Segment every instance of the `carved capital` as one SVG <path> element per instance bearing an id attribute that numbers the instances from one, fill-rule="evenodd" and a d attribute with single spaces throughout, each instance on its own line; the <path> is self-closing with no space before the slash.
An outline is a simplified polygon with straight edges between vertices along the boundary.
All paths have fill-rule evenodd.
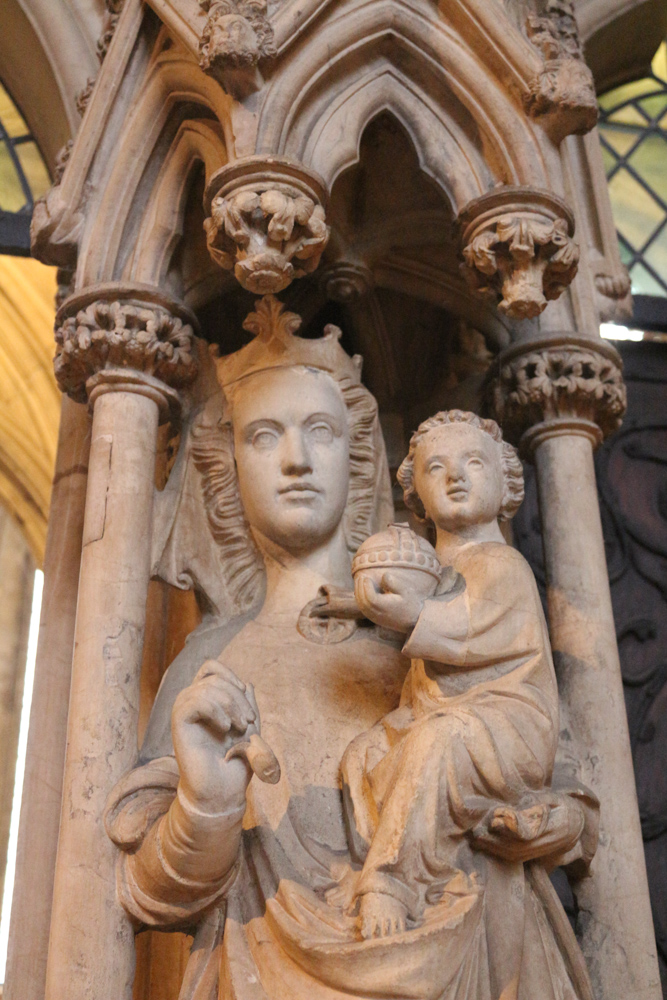
<path id="1" fill-rule="evenodd" d="M 200 0 L 200 5 L 208 15 L 199 45 L 199 61 L 201 68 L 221 81 L 230 92 L 257 89 L 252 86 L 243 88 L 242 77 L 251 78 L 259 63 L 276 55 L 273 29 L 267 14 L 267 0 Z"/>
<path id="2" fill-rule="evenodd" d="M 544 56 L 544 68 L 537 74 L 525 99 L 526 107 L 531 116 L 541 120 L 554 140 L 560 142 L 567 134 L 585 134 L 595 126 L 598 116 L 597 101 L 592 73 L 585 63 L 572 0 L 547 0 L 544 16 L 530 15 L 526 23 L 528 37 Z"/>
<path id="3" fill-rule="evenodd" d="M 303 166 L 271 157 L 250 157 L 223 168 L 212 177 L 205 196 L 205 205 L 209 216 L 204 222 L 209 251 L 214 261 L 225 270 L 232 270 L 243 288 L 258 294 L 275 293 L 287 287 L 291 281 L 315 270 L 328 241 L 329 229 L 325 220 L 326 189 L 322 180 Z"/>
<path id="4" fill-rule="evenodd" d="M 577 340 L 565 337 L 561 340 L 521 345 L 511 348 L 500 356 L 488 384 L 491 407 L 507 438 L 531 449 L 542 437 L 557 433 L 585 433 L 597 443 L 620 426 L 626 407 L 626 390 L 623 380 L 621 359 L 613 347 L 601 341 Z"/>
<path id="5" fill-rule="evenodd" d="M 545 309 L 548 301 L 559 297 L 576 275 L 579 258 L 579 248 L 572 238 L 574 231 L 574 219 L 567 205 L 555 195 L 529 188 L 506 188 L 492 191 L 470 203 L 459 217 L 462 236 L 463 269 L 470 286 L 477 295 L 496 301 L 500 311 L 515 319 L 534 318 Z"/>
<path id="6" fill-rule="evenodd" d="M 187 308 L 154 289 L 128 286 L 115 283 L 94 287 L 68 298 L 57 312 L 55 338 L 57 347 L 54 363 L 56 378 L 61 389 L 77 402 L 86 402 L 91 380 L 105 372 L 124 370 L 130 380 L 139 373 L 175 389 L 184 386 L 193 380 L 197 372 L 197 364 L 192 352 L 193 334 L 197 321 Z M 120 380 L 116 377 L 113 381 L 117 386 Z"/>

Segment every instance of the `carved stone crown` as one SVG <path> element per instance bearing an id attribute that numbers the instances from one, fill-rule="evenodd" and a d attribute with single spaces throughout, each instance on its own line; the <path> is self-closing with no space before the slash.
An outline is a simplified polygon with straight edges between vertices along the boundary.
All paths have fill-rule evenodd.
<path id="1" fill-rule="evenodd" d="M 425 572 L 440 581 L 442 573 L 442 567 L 432 545 L 425 539 L 418 535 L 405 523 L 395 523 L 363 542 L 353 560 L 352 569 L 353 576 L 366 569 L 381 568 L 390 568 L 395 569 L 404 568 Z"/>
<path id="2" fill-rule="evenodd" d="M 362 359 L 358 354 L 351 358 L 340 346 L 341 329 L 330 324 L 325 327 L 324 336 L 316 339 L 304 339 L 293 334 L 301 325 L 301 317 L 296 314 L 284 311 L 284 304 L 272 295 L 265 295 L 256 305 L 256 311 L 249 314 L 243 324 L 243 328 L 254 334 L 256 338 L 239 351 L 216 360 L 218 381 L 227 394 L 237 383 L 253 374 L 276 368 L 303 366 L 325 371 L 338 380 L 347 378 L 354 384 L 360 384 Z"/>

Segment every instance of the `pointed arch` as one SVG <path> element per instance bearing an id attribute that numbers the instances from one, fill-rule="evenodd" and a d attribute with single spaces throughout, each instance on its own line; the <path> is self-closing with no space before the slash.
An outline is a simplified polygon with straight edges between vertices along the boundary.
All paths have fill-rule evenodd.
<path id="1" fill-rule="evenodd" d="M 358 157 L 359 140 L 367 123 L 381 110 L 389 110 L 401 121 L 411 135 L 423 169 L 444 189 L 457 213 L 465 203 L 499 183 L 550 187 L 549 154 L 543 138 L 525 117 L 518 94 L 511 98 L 484 62 L 437 13 L 400 0 L 384 0 L 360 7 L 351 0 L 345 0 L 283 61 L 267 86 L 261 109 L 257 143 L 258 153 L 273 152 L 297 159 L 321 173 L 329 183 Z"/>
<path id="2" fill-rule="evenodd" d="M 96 181 L 102 195 L 81 240 L 77 278 L 77 288 L 118 278 L 121 271 L 128 268 L 134 278 L 136 268 L 147 274 L 147 254 L 140 251 L 147 239 L 160 256 L 154 259 L 154 269 L 163 270 L 168 246 L 172 244 L 181 221 L 188 180 L 195 160 L 203 162 L 208 175 L 228 161 L 228 147 L 233 147 L 232 101 L 213 80 L 205 75 L 190 56 L 180 51 L 170 50 L 150 63 L 145 79 L 135 86 L 136 102 L 123 127 L 109 163 L 99 165 L 105 174 Z M 157 231 L 163 225 L 178 227 L 173 233 Z M 169 205 L 169 197 L 176 199 L 174 205 Z"/>

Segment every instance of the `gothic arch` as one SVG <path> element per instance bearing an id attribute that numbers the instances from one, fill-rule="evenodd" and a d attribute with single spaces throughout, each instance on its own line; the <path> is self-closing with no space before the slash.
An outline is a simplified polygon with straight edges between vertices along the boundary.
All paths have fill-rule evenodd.
<path id="1" fill-rule="evenodd" d="M 346 2 L 290 55 L 288 67 L 281 65 L 268 84 L 260 113 L 256 151 L 261 153 L 271 151 L 300 160 L 322 174 L 330 185 L 343 169 L 358 158 L 358 143 L 366 125 L 381 109 L 391 110 L 410 132 L 424 169 L 446 190 L 457 212 L 471 198 L 483 193 L 497 182 L 548 187 L 554 161 L 545 138 L 529 124 L 517 100 L 509 97 L 479 56 L 461 42 L 434 9 L 431 18 L 411 5 L 388 2 L 362 7 Z"/>

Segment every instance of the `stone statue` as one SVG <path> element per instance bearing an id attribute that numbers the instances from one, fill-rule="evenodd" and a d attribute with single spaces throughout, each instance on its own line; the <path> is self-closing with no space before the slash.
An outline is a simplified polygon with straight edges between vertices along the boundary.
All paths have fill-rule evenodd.
<path id="1" fill-rule="evenodd" d="M 109 797 L 105 824 L 119 851 L 117 893 L 137 927 L 187 931 L 195 936 L 180 1000 L 341 1000 L 348 997 L 478 1000 L 589 999 L 586 973 L 573 935 L 547 877 L 545 865 L 590 861 L 596 804 L 574 781 L 556 791 L 550 785 L 557 738 L 557 694 L 543 616 L 529 569 L 498 531 L 497 515 L 510 515 L 521 500 L 520 464 L 494 424 L 456 413 L 421 426 L 402 471 L 409 501 L 437 525 L 436 550 L 404 528 L 391 528 L 387 551 L 366 540 L 390 521 L 389 484 L 375 401 L 360 383 L 360 362 L 342 352 L 336 327 L 316 341 L 296 337 L 297 319 L 267 296 L 245 323 L 256 339 L 216 365 L 224 401 L 220 421 L 204 421 L 193 452 L 210 530 L 209 540 L 180 538 L 188 549 L 220 547 L 221 595 L 164 676 L 137 764 Z M 332 628 L 310 628 L 316 609 L 332 615 Z M 433 444 L 443 451 L 441 469 L 434 469 Z M 354 601 L 351 557 L 362 546 L 357 561 Z M 182 490 L 185 512 L 197 491 Z M 458 463 L 460 478 L 452 488 L 452 465 Z M 420 571 L 406 570 L 410 554 Z"/>

